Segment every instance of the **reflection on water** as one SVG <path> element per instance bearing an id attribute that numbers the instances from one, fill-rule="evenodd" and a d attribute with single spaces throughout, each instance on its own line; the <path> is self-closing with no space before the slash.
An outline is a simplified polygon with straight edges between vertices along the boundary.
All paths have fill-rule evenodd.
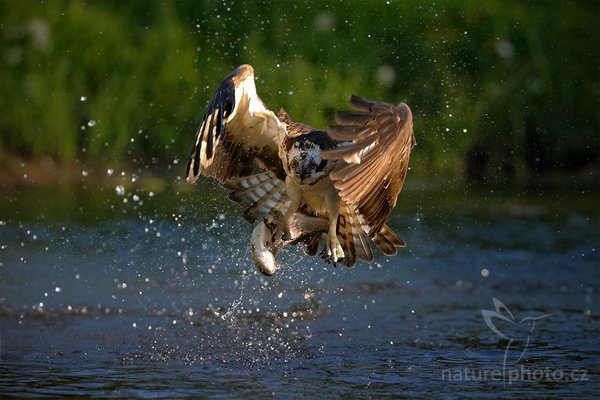
<path id="1" fill-rule="evenodd" d="M 3 395 L 59 397 L 69 395 L 104 397 L 260 397 L 341 396 L 428 397 L 445 393 L 476 398 L 514 396 L 565 398 L 568 394 L 589 397 L 600 392 L 600 339 L 597 315 L 600 286 L 598 246 L 600 235 L 596 196 L 524 196 L 478 194 L 433 190 L 415 184 L 399 199 L 398 212 L 392 216 L 391 225 L 410 245 L 393 259 L 379 254 L 374 264 L 360 264 L 352 270 L 324 265 L 317 259 L 302 258 L 299 248 L 281 252 L 282 269 L 270 279 L 255 271 L 249 252 L 250 226 L 239 220 L 240 206 L 225 201 L 225 195 L 209 184 L 195 192 L 156 191 L 121 187 L 117 189 L 65 188 L 48 193 L 32 189 L 5 197 L 0 204 L 0 391 Z M 494 310 L 494 297 L 506 305 L 514 319 L 497 320 L 500 331 L 513 341 L 497 336 L 485 323 L 480 310 Z M 530 327 L 523 318 L 553 313 Z M 522 372 L 509 382 L 493 372 Z M 540 370 L 556 374 L 535 375 Z M 518 353 L 524 357 L 515 364 Z"/>

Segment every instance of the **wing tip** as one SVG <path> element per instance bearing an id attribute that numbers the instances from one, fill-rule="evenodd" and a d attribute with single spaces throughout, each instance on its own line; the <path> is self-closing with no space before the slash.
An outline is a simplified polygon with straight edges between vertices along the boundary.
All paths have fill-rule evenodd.
<path id="1" fill-rule="evenodd" d="M 233 79 L 235 77 L 240 81 L 242 81 L 248 77 L 250 76 L 254 76 L 254 68 L 249 64 L 242 64 L 233 70 L 225 79 L 225 80 L 229 79 Z"/>
<path id="2" fill-rule="evenodd" d="M 186 181 L 191 184 L 194 184 L 198 179 L 199 178 L 191 175 L 189 175 L 186 177 Z"/>
<path id="3" fill-rule="evenodd" d="M 412 112 L 409 106 L 404 102 L 401 102 L 396 106 L 399 112 L 401 118 L 405 121 L 412 121 L 413 115 L 412 117 Z"/>
<path id="4" fill-rule="evenodd" d="M 356 109 L 364 111 L 371 111 L 371 107 L 381 103 L 377 101 L 368 99 L 367 98 L 355 95 L 351 95 L 349 102 L 350 106 Z"/>
<path id="5" fill-rule="evenodd" d="M 197 181 L 200 175 L 199 170 L 197 174 L 194 173 L 194 169 L 193 164 L 194 164 L 193 155 L 187 165 L 186 170 L 185 178 L 188 183 L 193 184 Z"/>
<path id="6" fill-rule="evenodd" d="M 394 106 L 387 103 L 369 99 L 359 96 L 352 94 L 349 101 L 350 106 L 356 109 L 364 111 L 376 111 L 371 108 L 374 106 Z M 402 119 L 405 120 L 412 120 L 412 111 L 408 105 L 404 102 L 399 102 L 396 106 Z"/>

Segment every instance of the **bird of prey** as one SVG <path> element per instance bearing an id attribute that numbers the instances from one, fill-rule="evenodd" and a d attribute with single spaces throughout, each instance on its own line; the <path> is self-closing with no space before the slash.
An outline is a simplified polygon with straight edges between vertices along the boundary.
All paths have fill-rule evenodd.
<path id="1" fill-rule="evenodd" d="M 207 108 L 196 134 L 196 139 L 187 165 L 186 180 L 194 183 L 200 175 L 210 176 L 232 191 L 230 197 L 237 201 L 247 200 L 251 205 L 242 215 L 252 223 L 259 216 L 264 218 L 255 231 L 267 247 L 273 253 L 284 244 L 297 240 L 303 243 L 308 254 L 316 255 L 322 234 L 326 234 L 323 256 L 329 261 L 340 262 L 349 267 L 354 266 L 357 258 L 372 263 L 373 253 L 367 237 L 387 255 L 396 255 L 396 247 L 404 247 L 405 243 L 386 223 L 404 183 L 411 149 L 416 143 L 413 133 L 411 109 L 404 103 L 394 105 L 352 96 L 349 103 L 356 111 L 337 111 L 335 124 L 323 131 L 295 121 L 282 108 L 276 116 L 257 95 L 253 67 L 246 64 L 238 67 L 223 79 Z"/>

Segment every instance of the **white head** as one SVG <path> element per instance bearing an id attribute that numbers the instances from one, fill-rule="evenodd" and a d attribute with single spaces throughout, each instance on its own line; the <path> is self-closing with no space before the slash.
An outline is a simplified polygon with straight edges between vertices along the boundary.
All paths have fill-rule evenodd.
<path id="1" fill-rule="evenodd" d="M 310 135 L 304 135 L 296 138 L 288 149 L 287 156 L 287 164 L 285 167 L 287 173 L 298 183 L 304 185 L 313 185 L 329 172 L 329 162 L 321 159 L 321 148 L 319 144 L 311 140 Z"/>

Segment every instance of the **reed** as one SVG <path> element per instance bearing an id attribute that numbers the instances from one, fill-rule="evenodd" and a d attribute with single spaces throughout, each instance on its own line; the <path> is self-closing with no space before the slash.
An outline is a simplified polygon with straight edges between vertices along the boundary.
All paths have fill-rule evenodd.
<path id="1" fill-rule="evenodd" d="M 334 109 L 346 108 L 351 93 L 392 102 L 406 101 L 414 110 L 417 143 L 411 169 L 427 173 L 464 174 L 473 181 L 503 183 L 559 170 L 571 173 L 584 169 L 599 155 L 600 99 L 598 9 L 594 2 L 491 2 L 456 1 L 434 2 L 360 1 L 328 2 L 108 2 L 102 1 L 0 2 L 1 28 L 0 65 L 0 149 L 26 157 L 46 154 L 63 161 L 110 162 L 145 164 L 186 160 L 198 120 L 221 78 L 239 63 L 251 63 L 256 68 L 259 94 L 273 110 L 283 106 L 295 118 L 323 128 L 333 118 Z"/>

